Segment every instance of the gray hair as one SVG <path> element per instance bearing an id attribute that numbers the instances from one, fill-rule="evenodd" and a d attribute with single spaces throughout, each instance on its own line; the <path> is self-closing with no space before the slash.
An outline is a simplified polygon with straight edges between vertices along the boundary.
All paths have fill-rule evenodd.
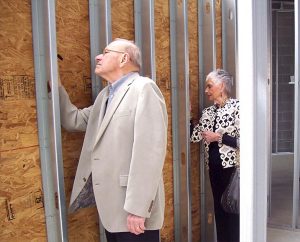
<path id="1" fill-rule="evenodd" d="M 217 82 L 220 83 L 220 82 L 224 83 L 226 95 L 230 95 L 233 84 L 233 79 L 232 75 L 231 75 L 226 71 L 222 69 L 216 69 L 208 74 L 206 78 L 206 81 L 211 80 L 215 83 Z"/>
<path id="2" fill-rule="evenodd" d="M 142 65 L 141 52 L 138 46 L 132 41 L 125 39 L 117 38 L 112 42 L 121 42 L 124 48 L 124 50 L 127 54 L 128 53 L 130 60 L 133 64 L 134 65 L 140 69 Z"/>

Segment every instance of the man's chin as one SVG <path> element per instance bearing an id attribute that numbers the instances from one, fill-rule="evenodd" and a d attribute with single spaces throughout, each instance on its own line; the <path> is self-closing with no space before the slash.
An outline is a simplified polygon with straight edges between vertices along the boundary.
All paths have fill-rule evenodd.
<path id="1" fill-rule="evenodd" d="M 99 69 L 99 68 L 96 67 L 95 71 L 93 72 L 97 75 L 100 76 L 101 72 Z"/>

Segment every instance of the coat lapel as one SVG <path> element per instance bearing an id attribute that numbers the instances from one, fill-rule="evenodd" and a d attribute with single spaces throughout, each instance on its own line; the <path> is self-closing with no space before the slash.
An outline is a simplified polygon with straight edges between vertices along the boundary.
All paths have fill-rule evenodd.
<path id="1" fill-rule="evenodd" d="M 133 75 L 127 80 L 125 82 L 115 95 L 112 100 L 108 107 L 107 106 L 106 111 L 104 115 L 102 112 L 102 111 L 100 113 L 100 120 L 98 128 L 97 137 L 96 135 L 95 146 L 96 144 L 103 134 L 109 123 L 120 103 L 130 87 L 130 86 L 136 77 L 138 75 Z M 100 109 L 103 110 L 105 110 L 106 109 L 102 108 Z"/>
<path id="2" fill-rule="evenodd" d="M 102 90 L 105 92 L 105 93 L 102 100 L 100 109 L 99 113 L 98 122 L 97 130 L 99 130 L 105 114 L 106 110 L 106 105 L 108 97 L 108 87 L 104 87 L 106 88 Z"/>

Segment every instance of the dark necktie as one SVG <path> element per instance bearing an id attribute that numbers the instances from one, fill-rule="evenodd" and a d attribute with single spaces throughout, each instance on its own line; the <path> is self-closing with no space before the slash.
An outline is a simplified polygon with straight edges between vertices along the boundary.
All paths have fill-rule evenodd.
<path id="1" fill-rule="evenodd" d="M 103 113 L 106 113 L 108 107 L 113 97 L 113 90 L 111 85 L 109 85 L 108 90 L 109 90 L 109 94 L 106 101 L 105 106 L 105 112 Z"/>
<path id="2" fill-rule="evenodd" d="M 107 102 L 107 106 L 110 104 L 114 95 L 112 85 L 109 85 L 108 90 L 109 88 L 109 94 Z"/>

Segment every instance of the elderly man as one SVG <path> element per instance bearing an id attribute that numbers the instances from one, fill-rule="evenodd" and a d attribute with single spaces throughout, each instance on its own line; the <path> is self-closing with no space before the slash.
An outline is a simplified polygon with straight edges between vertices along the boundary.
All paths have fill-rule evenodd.
<path id="1" fill-rule="evenodd" d="M 141 56 L 139 48 L 132 42 L 124 39 L 116 39 L 107 46 L 102 53 L 95 58 L 96 64 L 95 73 L 108 81 L 108 85 L 100 92 L 92 106 L 80 110 L 71 103 L 68 95 L 63 87 L 59 86 L 62 126 L 69 131 L 82 131 L 86 132 L 74 183 L 70 203 L 70 211 L 75 211 L 79 208 L 86 207 L 96 204 L 102 222 L 109 242 L 115 241 L 122 242 L 149 241 L 154 242 L 159 240 L 159 230 L 162 226 L 164 217 L 164 191 L 162 171 L 166 152 L 167 138 L 167 115 L 165 102 L 162 94 L 156 84 L 151 79 L 138 75 L 141 64 Z"/>

